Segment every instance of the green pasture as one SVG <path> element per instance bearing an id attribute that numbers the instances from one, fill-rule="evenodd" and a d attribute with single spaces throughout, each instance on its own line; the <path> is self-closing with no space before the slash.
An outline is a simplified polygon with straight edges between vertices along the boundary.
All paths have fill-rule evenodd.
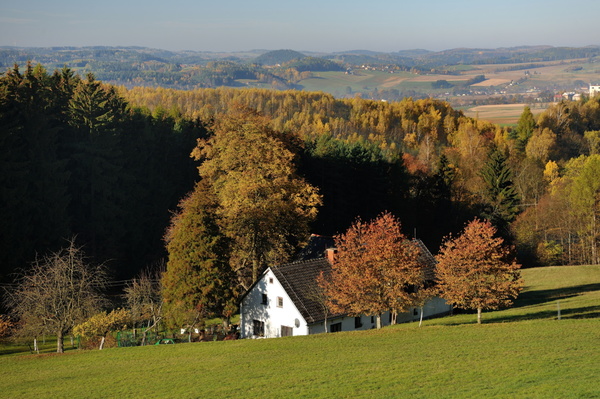
<path id="1" fill-rule="evenodd" d="M 352 93 L 362 92 L 366 90 L 372 90 L 377 87 L 379 90 L 397 88 L 401 88 L 404 80 L 412 78 L 418 75 L 408 72 L 402 72 L 390 73 L 379 71 L 372 71 L 358 70 L 353 74 L 347 74 L 344 72 L 314 72 L 311 78 L 301 80 L 299 83 L 305 91 L 321 91 L 336 94 L 345 94 L 348 86 L 352 89 Z"/>
<path id="2" fill-rule="evenodd" d="M 461 314 L 444 318 L 428 320 L 419 328 L 416 322 L 376 330 L 262 340 L 246 340 L 68 352 L 62 355 L 16 356 L 0 356 L 3 379 L 0 397 L 105 398 L 113 397 L 176 398 L 277 398 L 281 397 L 316 398 L 343 397 L 364 398 L 600 398 L 598 378 L 600 371 L 600 266 L 582 266 L 578 267 L 552 267 L 522 270 L 526 287 L 513 308 L 483 314 L 484 324 L 477 326 L 475 314 Z M 562 310 L 558 321 L 557 303 Z"/>

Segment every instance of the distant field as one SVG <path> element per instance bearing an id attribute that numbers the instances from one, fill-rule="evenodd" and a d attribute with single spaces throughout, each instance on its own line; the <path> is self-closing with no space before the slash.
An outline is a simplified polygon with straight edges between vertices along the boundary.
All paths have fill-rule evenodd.
<path id="1" fill-rule="evenodd" d="M 410 323 L 377 330 L 262 340 L 247 340 L 69 352 L 63 355 L 19 356 L 0 356 L 0 367 L 3 371 L 0 397 L 15 398 L 105 398 L 122 397 L 159 398 L 166 397 L 189 398 L 277 398 L 281 397 L 312 398 L 346 397 L 351 398 L 391 397 L 408 398 L 599 398 L 598 377 L 600 370 L 600 266 L 538 268 L 523 270 L 526 288 L 513 308 L 495 312 L 484 312 L 482 325 L 475 325 L 475 314 L 464 314 L 426 321 L 423 327 Z M 559 306 L 562 320 L 557 320 Z"/>
<path id="2" fill-rule="evenodd" d="M 598 82 L 600 78 L 600 65 L 586 60 L 575 59 L 564 61 L 528 63 L 526 68 L 520 64 L 458 65 L 450 68 L 460 74 L 455 75 L 439 74 L 418 74 L 407 72 L 390 73 L 379 71 L 357 69 L 353 75 L 342 72 L 314 72 L 312 78 L 302 80 L 298 83 L 304 90 L 327 92 L 339 97 L 352 96 L 357 93 L 372 92 L 375 88 L 382 89 L 415 90 L 419 93 L 435 96 L 443 96 L 448 101 L 458 100 L 463 104 L 464 98 L 445 94 L 453 89 L 433 89 L 430 84 L 439 80 L 445 80 L 458 87 L 467 80 L 483 75 L 487 79 L 472 86 L 476 89 L 493 87 L 497 90 L 505 91 L 509 94 L 522 93 L 534 93 L 545 88 L 560 91 L 582 90 L 591 82 Z M 489 115 L 493 120 L 503 124 L 515 123 L 514 115 Z M 476 94 L 477 98 L 485 98 L 487 94 Z"/>
<path id="3" fill-rule="evenodd" d="M 466 116 L 483 120 L 502 125 L 513 125 L 517 123 L 524 109 L 527 104 L 502 104 L 500 105 L 485 105 L 469 108 L 463 112 Z M 545 110 L 548 107 L 537 104 L 535 106 L 531 106 L 531 111 L 535 116 Z"/>

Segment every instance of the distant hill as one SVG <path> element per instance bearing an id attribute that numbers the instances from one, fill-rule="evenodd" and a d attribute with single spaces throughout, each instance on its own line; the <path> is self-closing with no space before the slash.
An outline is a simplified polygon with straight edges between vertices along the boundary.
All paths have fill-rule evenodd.
<path id="1" fill-rule="evenodd" d="M 284 64 L 285 67 L 293 68 L 300 72 L 309 71 L 313 71 L 317 72 L 324 71 L 342 71 L 346 69 L 341 64 L 327 59 L 314 57 L 306 57 L 299 60 L 294 60 L 288 63 Z"/>
<path id="2" fill-rule="evenodd" d="M 415 65 L 415 60 L 411 58 L 402 56 L 392 53 L 382 53 L 361 51 L 361 52 L 354 51 L 354 52 L 332 54 L 331 56 L 327 57 L 332 60 L 352 65 L 361 65 L 365 64 L 374 65 L 384 65 L 395 64 L 405 66 L 411 66 Z"/>
<path id="3" fill-rule="evenodd" d="M 303 59 L 307 56 L 297 51 L 291 50 L 277 50 L 273 51 L 270 51 L 259 56 L 255 58 L 253 62 L 257 64 L 264 65 L 272 65 L 283 64 L 295 60 Z"/>

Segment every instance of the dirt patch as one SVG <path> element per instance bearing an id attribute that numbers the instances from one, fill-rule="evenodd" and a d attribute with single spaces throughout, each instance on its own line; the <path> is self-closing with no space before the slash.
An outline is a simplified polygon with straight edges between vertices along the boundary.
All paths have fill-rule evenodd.
<path id="1" fill-rule="evenodd" d="M 477 86 L 484 87 L 495 86 L 510 83 L 510 79 L 491 78 L 493 79 L 488 79 L 482 82 L 472 85 L 473 86 Z"/>
<path id="2" fill-rule="evenodd" d="M 380 85 L 383 87 L 392 87 L 401 83 L 404 81 L 405 81 L 409 78 L 403 77 L 397 77 L 393 78 L 389 78 L 384 81 L 385 82 Z"/>
<path id="3" fill-rule="evenodd" d="M 524 109 L 527 104 L 502 104 L 500 105 L 484 105 L 471 108 L 465 111 L 465 115 L 471 117 L 499 124 L 516 124 L 518 121 Z M 531 108 L 532 113 L 536 115 L 542 112 L 546 108 Z"/>

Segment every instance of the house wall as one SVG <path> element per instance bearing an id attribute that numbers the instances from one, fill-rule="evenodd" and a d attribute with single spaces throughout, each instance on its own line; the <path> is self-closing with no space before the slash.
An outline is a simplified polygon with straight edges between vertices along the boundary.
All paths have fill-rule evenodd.
<path id="1" fill-rule="evenodd" d="M 308 328 L 306 322 L 271 270 L 268 268 L 261 278 L 244 298 L 241 304 L 240 334 L 242 338 L 273 338 L 282 336 L 282 326 L 284 326 L 292 328 L 292 335 L 308 335 Z M 264 323 L 264 334 L 261 336 L 254 335 L 254 319 Z M 262 304 L 263 294 L 266 294 L 267 301 L 266 304 Z M 278 297 L 282 299 L 282 307 L 278 306 Z"/>
<path id="2" fill-rule="evenodd" d="M 376 328 L 376 317 L 361 315 L 358 324 L 355 318 L 349 316 L 334 318 L 327 321 L 328 328 L 328 332 L 332 332 L 332 325 L 341 324 L 341 331 L 345 331 L 366 330 Z M 452 308 L 441 298 L 435 297 L 426 303 L 423 309 L 423 314 L 424 318 L 446 314 L 450 312 Z M 420 319 L 420 308 L 414 308 L 409 312 L 402 313 L 397 315 L 397 323 L 416 321 Z M 309 325 L 309 334 L 316 334 L 325 332 L 323 322 Z M 386 326 L 391 324 L 390 313 L 386 311 L 381 317 L 382 326 Z"/>

